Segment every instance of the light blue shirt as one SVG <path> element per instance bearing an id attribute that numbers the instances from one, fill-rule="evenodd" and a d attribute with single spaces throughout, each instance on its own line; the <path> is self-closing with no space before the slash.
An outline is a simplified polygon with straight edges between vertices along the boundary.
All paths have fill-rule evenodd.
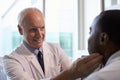
<path id="1" fill-rule="evenodd" d="M 34 48 L 30 46 L 24 41 L 23 42 L 23 43 L 27 49 L 31 51 L 33 54 L 37 55 L 40 50 L 43 54 L 43 48 L 41 47 L 38 49 Z"/>

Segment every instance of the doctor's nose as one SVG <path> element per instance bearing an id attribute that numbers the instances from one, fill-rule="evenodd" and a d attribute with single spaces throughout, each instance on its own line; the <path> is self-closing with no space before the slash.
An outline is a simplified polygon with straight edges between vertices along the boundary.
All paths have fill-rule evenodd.
<path id="1" fill-rule="evenodd" d="M 39 28 L 38 27 L 36 34 L 37 36 L 41 37 L 44 33 L 44 31 Z"/>

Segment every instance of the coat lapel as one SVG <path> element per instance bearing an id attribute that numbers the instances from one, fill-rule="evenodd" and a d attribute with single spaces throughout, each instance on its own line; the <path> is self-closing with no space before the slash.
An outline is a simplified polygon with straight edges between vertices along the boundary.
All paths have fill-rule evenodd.
<path id="1" fill-rule="evenodd" d="M 44 65 L 45 69 L 46 74 L 45 72 L 46 77 L 48 75 L 49 75 L 50 70 L 51 70 L 50 66 L 54 64 L 52 64 L 49 62 L 53 59 L 52 56 L 51 50 L 49 48 L 48 44 L 44 42 L 43 47 L 43 51 L 44 63 L 45 67 Z"/>
<path id="2" fill-rule="evenodd" d="M 30 58 L 32 59 L 28 58 L 29 62 L 31 65 L 31 67 L 32 65 L 34 70 L 35 68 L 37 72 L 38 70 L 38 74 L 39 72 L 43 77 L 44 75 L 44 74 L 40 65 L 38 61 L 37 60 L 36 56 L 34 57 Z"/>
<path id="3" fill-rule="evenodd" d="M 36 56 L 27 49 L 24 45 L 23 43 L 20 47 L 21 49 L 20 55 L 21 54 L 26 58 L 29 63 L 29 67 L 30 66 L 32 71 L 34 72 L 32 73 L 37 72 L 41 75 L 40 76 L 44 77 L 44 74 L 40 65 L 38 61 L 37 60 Z"/>

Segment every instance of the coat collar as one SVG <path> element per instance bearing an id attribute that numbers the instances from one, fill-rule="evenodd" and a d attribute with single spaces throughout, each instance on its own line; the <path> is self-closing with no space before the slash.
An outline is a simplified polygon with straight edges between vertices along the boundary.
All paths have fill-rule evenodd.
<path id="1" fill-rule="evenodd" d="M 31 65 L 28 65 L 34 67 L 37 72 L 41 74 L 39 75 L 44 77 L 44 74 L 40 65 L 35 54 L 34 54 L 26 48 L 24 44 L 21 44 L 16 50 L 16 52 L 20 55 L 24 56 L 29 63 Z"/>
<path id="2" fill-rule="evenodd" d="M 17 51 L 17 53 L 23 56 L 27 59 L 31 66 L 34 66 L 36 69 L 40 74 L 40 75 L 44 77 L 46 74 L 47 76 L 47 74 L 49 70 L 49 66 L 52 64 L 48 64 L 51 57 L 51 55 L 53 52 L 51 50 L 49 46 L 45 41 L 43 44 L 43 55 L 44 63 L 45 67 L 44 65 L 45 69 L 45 72 L 47 73 L 44 74 L 40 65 L 37 59 L 35 54 L 34 54 L 30 51 L 28 50 L 24 44 L 21 44 L 20 47 L 18 47 L 16 51 Z M 54 55 L 55 54 L 53 54 L 53 55 Z"/>

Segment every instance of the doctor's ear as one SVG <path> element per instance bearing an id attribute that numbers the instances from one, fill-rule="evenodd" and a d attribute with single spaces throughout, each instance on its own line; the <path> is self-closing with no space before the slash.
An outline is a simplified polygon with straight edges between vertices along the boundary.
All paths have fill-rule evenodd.
<path id="1" fill-rule="evenodd" d="M 22 27 L 18 24 L 17 28 L 18 26 L 18 30 L 21 36 L 22 35 L 23 35 Z"/>
<path id="2" fill-rule="evenodd" d="M 107 33 L 104 32 L 100 34 L 100 44 L 103 45 L 107 44 L 107 43 L 109 39 L 109 37 Z"/>

